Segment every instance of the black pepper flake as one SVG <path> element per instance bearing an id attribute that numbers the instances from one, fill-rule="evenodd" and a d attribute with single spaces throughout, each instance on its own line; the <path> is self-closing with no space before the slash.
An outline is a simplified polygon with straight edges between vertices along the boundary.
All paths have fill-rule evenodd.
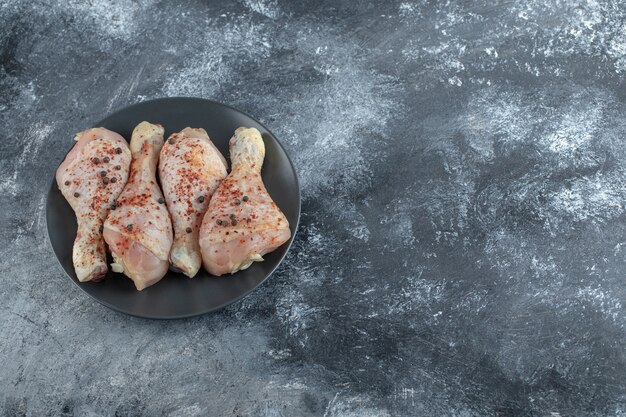
<path id="1" fill-rule="evenodd" d="M 222 225 L 222 220 L 218 219 L 216 222 L 217 225 Z"/>
<path id="2" fill-rule="evenodd" d="M 122 149 L 119 147 L 118 146 L 115 150 L 116 155 L 117 154 L 121 154 L 122 153 Z"/>
<path id="3" fill-rule="evenodd" d="M 132 231 L 133 230 L 133 226 L 134 225 L 130 224 L 126 226 L 126 228 L 128 231 Z"/>
<path id="4" fill-rule="evenodd" d="M 231 224 L 233 225 L 231 226 L 236 226 L 238 222 L 237 221 L 236 219 L 232 219 Z"/>
<path id="5" fill-rule="evenodd" d="M 119 165 L 115 166 L 115 169 L 119 171 L 120 169 L 121 171 L 121 167 L 122 166 Z"/>
<path id="6" fill-rule="evenodd" d="M 93 159 L 92 157 L 92 161 L 94 164 L 98 164 L 100 161 L 98 157 L 94 157 Z"/>
<path id="7" fill-rule="evenodd" d="M 241 200 L 237 199 L 235 199 L 234 203 L 235 205 L 239 205 L 241 204 Z"/>
<path id="8" fill-rule="evenodd" d="M 81 195 L 77 192 L 75 192 L 74 195 L 75 198 L 77 198 Z"/>
<path id="9" fill-rule="evenodd" d="M 104 163 L 108 163 L 110 162 L 110 158 L 107 156 L 108 157 L 104 157 L 103 160 Z"/>
<path id="10" fill-rule="evenodd" d="M 242 198 L 243 201 L 246 202 L 250 199 L 249 198 L 247 195 L 244 195 Z"/>
<path id="11" fill-rule="evenodd" d="M 157 200 L 159 204 L 163 204 L 164 203 L 164 199 L 165 198 L 161 197 Z"/>
<path id="12" fill-rule="evenodd" d="M 104 171 L 100 171 L 100 175 L 101 177 L 105 177 L 107 173 L 107 172 L 103 170 Z"/>
<path id="13" fill-rule="evenodd" d="M 185 229 L 186 233 L 190 233 L 192 232 L 192 228 L 190 227 L 188 227 Z"/>
<path id="14" fill-rule="evenodd" d="M 71 185 L 70 184 L 70 181 L 65 181 L 64 185 L 65 184 L 67 186 Z"/>
<path id="15" fill-rule="evenodd" d="M 115 183 L 117 182 L 117 178 L 116 177 L 112 177 L 110 180 L 111 183 Z"/>
<path id="16" fill-rule="evenodd" d="M 176 140 L 172 137 L 168 139 L 168 142 L 173 145 L 173 143 L 174 145 L 176 141 L 174 141 Z"/>
<path id="17" fill-rule="evenodd" d="M 198 197 L 198 201 L 199 203 L 203 203 L 205 199 L 206 198 L 202 195 Z"/>
<path id="18" fill-rule="evenodd" d="M 109 183 L 110 179 L 108 177 L 104 177 L 103 179 L 103 183 L 105 184 Z"/>

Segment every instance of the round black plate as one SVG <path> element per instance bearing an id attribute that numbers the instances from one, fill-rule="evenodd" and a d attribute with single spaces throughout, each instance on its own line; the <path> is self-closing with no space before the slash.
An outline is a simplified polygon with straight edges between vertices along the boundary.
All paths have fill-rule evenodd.
<path id="1" fill-rule="evenodd" d="M 62 195 L 53 179 L 47 199 L 46 214 L 49 237 L 53 250 L 66 273 L 79 288 L 104 305 L 118 311 L 141 317 L 163 319 L 188 317 L 205 313 L 221 308 L 245 296 L 268 278 L 278 266 L 287 252 L 294 238 L 300 217 L 300 195 L 297 177 L 293 166 L 286 152 L 270 131 L 253 118 L 229 106 L 208 100 L 181 97 L 157 99 L 133 105 L 119 111 L 94 124 L 117 132 L 129 141 L 133 128 L 143 120 L 164 125 L 166 137 L 188 126 L 205 129 L 216 146 L 229 159 L 228 142 L 236 128 L 242 126 L 258 128 L 265 142 L 266 155 L 261 175 L 268 191 L 289 221 L 291 229 L 291 239 L 275 251 L 265 256 L 265 261 L 255 263 L 249 268 L 230 276 L 214 277 L 201 269 L 193 279 L 171 271 L 158 283 L 140 292 L 136 290 L 131 280 L 121 274 L 109 272 L 105 280 L 98 283 L 89 282 L 79 283 L 72 264 L 72 249 L 77 227 L 74 212 Z M 68 148 L 72 135 L 68 132 Z"/>

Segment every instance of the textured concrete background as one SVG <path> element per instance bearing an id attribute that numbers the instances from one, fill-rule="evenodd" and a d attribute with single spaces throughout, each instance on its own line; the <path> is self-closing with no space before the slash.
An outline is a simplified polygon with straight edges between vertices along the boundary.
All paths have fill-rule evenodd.
<path id="1" fill-rule="evenodd" d="M 286 416 L 583 416 L 626 415 L 626 7 L 623 1 L 464 1 L 372 4 L 351 1 L 319 3 L 260 0 L 215 3 L 162 1 L 0 0 L 0 259 L 2 283 L 0 287 L 0 406 L 5 415 Z M 43 210 L 47 186 L 76 133 L 112 111 L 145 99 L 179 95 L 207 97 L 231 104 L 261 119 L 283 142 L 293 159 L 301 180 L 303 203 L 301 229 L 286 261 L 266 284 L 242 301 L 216 314 L 173 322 L 140 320 L 107 310 L 76 289 L 57 264 L 47 240 Z"/>

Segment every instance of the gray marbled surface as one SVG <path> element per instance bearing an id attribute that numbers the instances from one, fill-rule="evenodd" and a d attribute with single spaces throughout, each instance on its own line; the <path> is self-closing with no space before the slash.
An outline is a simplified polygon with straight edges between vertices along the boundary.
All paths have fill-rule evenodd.
<path id="1" fill-rule="evenodd" d="M 622 0 L 603 1 L 359 2 L 350 1 L 318 3 L 257 0 L 234 2 L 0 0 L 0 259 L 2 284 L 0 288 L 0 406 L 5 415 L 148 416 L 571 416 L 626 415 L 626 6 Z M 181 95 L 204 97 L 228 103 L 260 118 L 282 141 L 294 161 L 301 181 L 303 201 L 301 229 L 286 261 L 266 284 L 245 299 L 215 314 L 170 322 L 135 319 L 106 309 L 76 289 L 57 264 L 47 239 L 44 216 L 45 192 L 58 165 L 72 143 L 72 135 L 116 109 L 150 98 Z"/>

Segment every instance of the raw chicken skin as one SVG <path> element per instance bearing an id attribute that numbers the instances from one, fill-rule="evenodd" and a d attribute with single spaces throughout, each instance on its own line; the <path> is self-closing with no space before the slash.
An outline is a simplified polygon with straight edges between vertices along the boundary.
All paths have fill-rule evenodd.
<path id="1" fill-rule="evenodd" d="M 108 208 L 121 192 L 128 177 L 131 154 L 126 141 L 118 134 L 104 128 L 94 128 L 78 133 L 75 138 L 76 143 L 56 172 L 57 185 L 76 214 L 78 227 L 73 249 L 73 263 L 76 274 L 80 282 L 101 280 L 105 276 L 108 270 L 106 263 L 106 253 L 102 235 L 102 227 Z"/>
<path id="2" fill-rule="evenodd" d="M 111 266 L 114 272 L 122 272 L 132 279 L 137 289 L 141 290 L 159 281 L 166 273 L 169 265 L 168 257 L 172 242 L 172 224 L 161 191 L 156 182 L 156 169 L 160 151 L 163 145 L 164 129 L 159 125 L 142 122 L 133 130 L 130 146 L 132 157 L 129 179 L 121 194 L 107 216 L 104 227 L 104 238 L 112 253 L 114 262 Z"/>
<path id="3" fill-rule="evenodd" d="M 228 273 L 233 273 L 247 268 L 254 262 L 263 260 L 262 256 L 276 249 L 291 237 L 288 220 L 270 197 L 261 179 L 261 169 L 266 151 L 262 138 L 258 129 L 239 127 L 230 141 L 230 150 L 232 170 L 228 177 L 222 181 L 213 196 L 201 225 L 199 242 L 204 266 L 209 273 L 218 276 Z"/>
<path id="4" fill-rule="evenodd" d="M 199 230 L 204 214 L 208 207 L 210 199 L 218 185 L 227 176 L 227 164 L 225 158 L 214 145 L 204 129 L 195 129 L 187 127 L 178 133 L 172 134 L 161 150 L 159 165 L 159 175 L 168 208 L 173 221 L 174 233 L 174 241 L 169 257 L 173 269 L 181 272 L 190 277 L 194 277 L 201 266 L 201 256 L 198 241 Z"/>

